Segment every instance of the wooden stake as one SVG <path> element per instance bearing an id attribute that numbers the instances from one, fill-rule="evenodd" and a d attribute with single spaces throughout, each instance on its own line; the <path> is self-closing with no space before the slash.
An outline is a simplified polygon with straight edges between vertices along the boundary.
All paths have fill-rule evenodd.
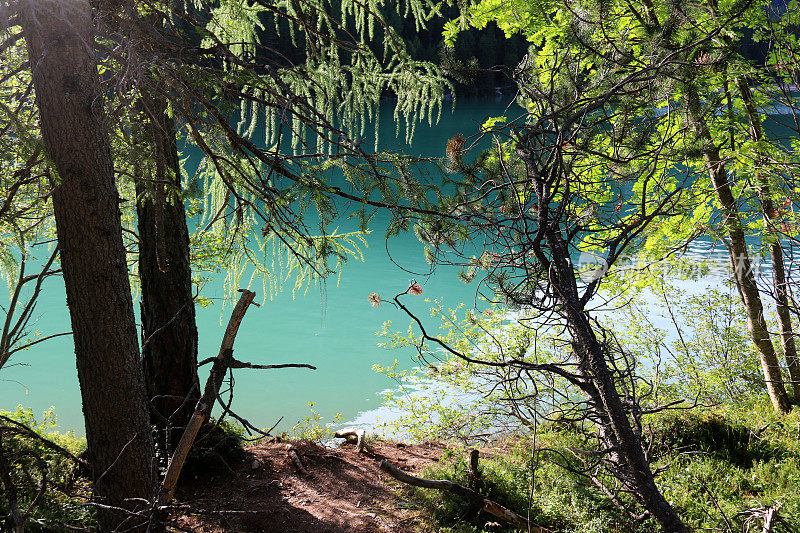
<path id="1" fill-rule="evenodd" d="M 295 448 L 291 444 L 287 444 L 286 447 L 287 453 L 299 471 L 304 475 L 309 475 L 308 470 L 304 466 Z"/>
<path id="2" fill-rule="evenodd" d="M 228 367 L 228 362 L 232 356 L 234 340 L 246 312 L 255 297 L 255 293 L 247 290 L 242 289 L 240 298 L 232 313 L 224 335 L 219 353 L 214 360 L 210 374 L 205 386 L 203 395 L 198 402 L 194 412 L 169 462 L 166 473 L 159 492 L 158 505 L 164 505 L 170 502 L 174 495 L 180 473 L 190 450 L 202 425 L 208 421 L 214 404 Z"/>

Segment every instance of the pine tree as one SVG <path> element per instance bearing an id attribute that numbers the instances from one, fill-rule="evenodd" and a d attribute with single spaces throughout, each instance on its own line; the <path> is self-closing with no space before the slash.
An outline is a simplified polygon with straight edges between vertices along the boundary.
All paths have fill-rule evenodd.
<path id="1" fill-rule="evenodd" d="M 60 258 L 70 313 L 86 428 L 86 434 L 95 494 L 100 504 L 99 523 L 103 530 L 114 530 L 123 524 L 129 530 L 144 530 L 145 518 L 124 512 L 142 510 L 141 501 L 150 498 L 153 485 L 153 445 L 148 418 L 125 255 L 111 149 L 97 67 L 91 48 L 94 38 L 89 3 L 81 0 L 28 2 L 19 14 L 30 62 L 44 146 L 57 174 L 53 179 L 53 202 Z"/>

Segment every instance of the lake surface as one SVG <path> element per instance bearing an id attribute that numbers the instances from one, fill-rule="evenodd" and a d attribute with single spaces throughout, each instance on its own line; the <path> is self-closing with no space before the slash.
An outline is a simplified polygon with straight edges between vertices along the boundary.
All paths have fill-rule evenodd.
<path id="1" fill-rule="evenodd" d="M 474 299 L 474 289 L 460 282 L 453 271 L 440 271 L 431 276 L 422 255 L 422 245 L 411 233 L 384 241 L 388 217 L 381 213 L 374 219 L 364 262 L 349 260 L 338 285 L 333 277 L 323 290 L 311 288 L 306 296 L 291 297 L 291 287 L 261 307 L 250 307 L 235 341 L 236 358 L 260 364 L 307 363 L 316 366 L 318 370 L 292 369 L 263 371 L 240 370 L 235 373 L 236 385 L 234 408 L 258 427 L 269 427 L 283 417 L 277 431 L 288 431 L 297 422 L 310 414 L 308 402 L 314 402 L 314 409 L 328 421 L 338 412 L 346 420 L 373 420 L 369 414 L 381 404 L 380 392 L 393 384 L 370 369 L 374 363 L 385 365 L 398 358 L 402 366 L 412 367 L 411 353 L 380 349 L 376 333 L 385 321 L 394 320 L 398 330 L 407 328 L 407 317 L 389 305 L 372 308 L 366 298 L 373 291 L 387 298 L 405 290 L 413 277 L 424 287 L 423 295 L 408 299 L 416 311 L 424 313 L 428 306 L 424 299 L 443 299 L 449 306 Z M 0 409 L 11 410 L 19 404 L 32 408 L 37 416 L 54 405 L 60 430 L 84 431 L 72 340 L 69 336 L 46 341 L 24 352 L 18 352 L 0 373 Z M 444 156 L 447 140 L 457 133 L 472 134 L 487 117 L 503 115 L 509 100 L 458 99 L 454 114 L 447 103 L 441 119 L 434 127 L 419 123 L 410 150 L 395 134 L 395 127 L 388 104 L 382 112 L 380 138 L 383 149 L 403 149 L 421 157 Z M 216 355 L 232 303 L 222 313 L 223 275 L 205 287 L 205 295 L 216 303 L 208 308 L 197 307 L 200 359 Z M 47 335 L 70 330 L 64 287 L 61 278 L 47 280 L 34 316 L 39 320 L 29 328 Z M 0 291 L 0 306 L 8 303 L 8 291 Z M 209 367 L 202 367 L 201 382 L 205 382 Z M 390 260 L 389 253 L 393 260 L 414 273 L 405 272 Z M 260 291 L 260 283 L 256 282 L 251 290 Z"/>
<path id="2" fill-rule="evenodd" d="M 387 298 L 405 290 L 413 277 L 424 287 L 423 295 L 405 298 L 411 308 L 424 317 L 431 304 L 425 300 L 440 299 L 448 306 L 474 302 L 475 287 L 458 281 L 455 270 L 441 269 L 431 275 L 422 254 L 422 245 L 411 232 L 385 242 L 384 236 L 388 220 L 386 213 L 379 213 L 373 220 L 363 262 L 349 261 L 337 286 L 335 277 L 322 289 L 312 287 L 306 296 L 291 297 L 291 284 L 273 300 L 249 309 L 236 338 L 235 352 L 238 359 L 260 364 L 307 363 L 316 366 L 318 370 L 290 369 L 264 371 L 238 370 L 235 374 L 236 383 L 234 409 L 258 427 L 270 427 L 283 417 L 275 432 L 287 431 L 311 413 L 308 403 L 323 417 L 322 423 L 332 422 L 335 413 L 341 413 L 343 422 L 369 426 L 396 413 L 380 407 L 383 391 L 396 385 L 372 370 L 372 364 L 386 365 L 399 358 L 400 368 L 414 367 L 413 352 L 378 348 L 377 334 L 385 321 L 394 321 L 394 329 L 405 330 L 410 322 L 403 313 L 386 304 L 374 309 L 366 299 L 374 291 Z M 59 337 L 17 354 L 0 373 L 0 409 L 13 410 L 18 404 L 32 408 L 37 416 L 54 405 L 60 429 L 83 433 L 83 420 L 71 337 Z M 487 117 L 514 113 L 513 108 L 507 112 L 508 100 L 459 99 L 453 114 L 448 104 L 438 125 L 419 124 L 410 149 L 396 135 L 389 105 L 382 110 L 380 139 L 382 148 L 402 150 L 424 157 L 443 157 L 447 140 L 457 133 L 473 134 Z M 207 308 L 197 307 L 200 359 L 216 355 L 235 295 L 222 312 L 223 274 L 203 290 L 215 304 Z M 49 334 L 70 330 L 63 282 L 59 277 L 47 280 L 35 313 L 39 321 L 29 329 Z M 688 255 L 699 260 L 713 259 L 719 266 L 714 274 L 698 281 L 680 283 L 685 292 L 699 292 L 709 285 L 719 286 L 727 272 L 725 251 L 701 241 L 691 245 Z M 0 306 L 8 303 L 7 291 L 1 291 Z M 201 368 L 201 382 L 205 382 L 209 366 Z M 341 231 L 352 229 L 353 222 L 342 222 Z M 261 291 L 258 280 L 251 289 Z"/>

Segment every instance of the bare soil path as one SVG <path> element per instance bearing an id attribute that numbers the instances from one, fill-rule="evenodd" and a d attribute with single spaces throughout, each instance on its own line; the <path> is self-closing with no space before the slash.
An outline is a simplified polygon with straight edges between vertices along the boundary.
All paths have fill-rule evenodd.
<path id="1" fill-rule="evenodd" d="M 215 475 L 201 476 L 184 484 L 177 494 L 178 503 L 191 507 L 180 519 L 181 527 L 200 533 L 239 532 L 296 533 L 342 533 L 413 532 L 426 531 L 416 511 L 410 509 L 398 492 L 398 484 L 377 467 L 381 459 L 386 459 L 407 472 L 419 474 L 426 465 L 439 460 L 446 447 L 439 444 L 408 445 L 384 442 L 369 443 L 373 453 L 359 454 L 352 445 L 331 449 L 305 442 L 291 442 L 309 474 L 301 473 L 288 455 L 285 441 L 267 443 L 247 448 L 244 459 Z"/>

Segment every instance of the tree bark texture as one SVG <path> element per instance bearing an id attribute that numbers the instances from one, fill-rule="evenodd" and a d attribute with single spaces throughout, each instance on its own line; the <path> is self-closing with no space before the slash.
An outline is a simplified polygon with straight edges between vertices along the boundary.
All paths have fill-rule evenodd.
<path id="1" fill-rule="evenodd" d="M 690 87 L 687 96 L 688 111 L 697 133 L 703 144 L 701 151 L 718 200 L 721 206 L 728 238 L 727 244 L 732 273 L 748 318 L 748 330 L 759 353 L 759 358 L 766 384 L 768 394 L 775 410 L 787 414 L 791 408 L 782 377 L 780 366 L 767 326 L 761 296 L 757 286 L 736 202 L 731 189 L 724 163 L 721 159 L 719 151 L 700 112 L 701 106 L 698 92 L 695 87 Z"/>
<path id="2" fill-rule="evenodd" d="M 138 179 L 136 184 L 139 243 L 139 274 L 141 289 L 142 351 L 146 387 L 154 414 L 151 422 L 161 429 L 176 428 L 165 434 L 169 448 L 179 440 L 182 431 L 192 414 L 200 393 L 197 366 L 198 337 L 192 288 L 189 248 L 189 236 L 184 205 L 177 193 L 181 188 L 180 170 L 174 122 L 167 114 L 165 102 L 162 97 L 144 95 L 139 106 L 141 112 L 139 117 L 147 126 L 147 136 L 156 167 L 150 183 Z"/>
<path id="3" fill-rule="evenodd" d="M 553 259 L 550 273 L 552 286 L 563 309 L 572 341 L 579 372 L 585 380 L 583 389 L 589 398 L 588 404 L 599 420 L 598 429 L 600 440 L 609 452 L 608 457 L 615 475 L 625 487 L 655 518 L 665 532 L 674 533 L 689 532 L 687 528 L 670 504 L 659 490 L 642 445 L 641 435 L 635 431 L 620 397 L 606 359 L 606 350 L 597 337 L 579 299 L 573 266 L 570 260 L 569 249 L 559 230 L 546 222 L 542 229 Z M 540 184 L 536 195 L 541 199 L 549 197 Z"/>
<path id="4" fill-rule="evenodd" d="M 766 233 L 774 237 L 775 241 L 769 244 L 771 261 L 773 269 L 773 288 L 782 346 L 792 387 L 795 404 L 800 402 L 800 361 L 798 357 L 792 323 L 789 302 L 789 292 L 786 276 L 784 258 L 780 233 L 773 229 L 775 223 L 772 219 L 776 214 L 769 181 L 760 168 L 756 168 L 762 212 Z M 752 100 L 750 88 L 745 79 L 737 79 L 737 85 L 744 103 L 750 126 L 752 140 L 757 142 L 764 140 L 763 131 L 757 110 Z M 760 166 L 763 161 L 759 161 L 755 164 Z"/>
<path id="5" fill-rule="evenodd" d="M 94 57 L 91 9 L 88 0 L 37 0 L 22 3 L 21 19 L 31 66 L 44 144 L 58 176 L 53 183 L 53 203 L 61 262 L 75 346 L 76 362 L 81 390 L 89 457 L 94 483 L 94 492 L 99 504 L 131 509 L 142 506 L 141 502 L 125 501 L 129 498 L 151 499 L 153 487 L 153 446 L 142 373 L 138 358 L 138 342 L 121 228 L 119 198 L 114 180 L 113 163 L 96 61 Z M 100 507 L 99 522 L 102 530 L 137 530 L 141 525 L 137 517 Z"/>

